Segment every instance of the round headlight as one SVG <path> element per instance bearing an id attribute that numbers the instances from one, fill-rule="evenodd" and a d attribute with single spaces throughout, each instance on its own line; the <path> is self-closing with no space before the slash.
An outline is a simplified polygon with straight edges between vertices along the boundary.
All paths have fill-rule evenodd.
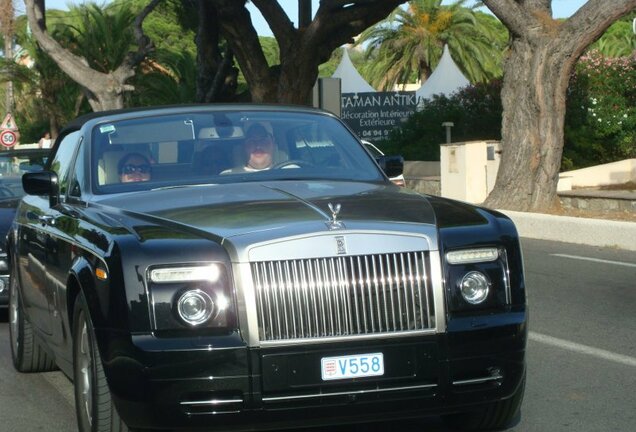
<path id="1" fill-rule="evenodd" d="M 465 301 L 471 304 L 480 304 L 487 298 L 489 290 L 489 285 L 487 277 L 482 273 L 475 271 L 471 271 L 463 277 L 460 283 L 460 290 Z"/>
<path id="2" fill-rule="evenodd" d="M 210 318 L 214 311 L 214 303 L 208 294 L 203 291 L 197 289 L 187 291 L 180 296 L 177 303 L 177 310 L 180 317 L 188 324 L 194 326 L 202 324 Z"/>

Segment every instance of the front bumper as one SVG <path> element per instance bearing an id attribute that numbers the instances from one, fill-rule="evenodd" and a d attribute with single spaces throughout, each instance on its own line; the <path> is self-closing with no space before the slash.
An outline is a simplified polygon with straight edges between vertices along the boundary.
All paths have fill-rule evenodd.
<path id="1" fill-rule="evenodd" d="M 223 344 L 206 340 L 162 340 L 148 336 L 117 335 L 103 331 L 96 332 L 104 358 L 104 367 L 112 394 L 121 417 L 132 427 L 166 429 L 247 430 L 323 425 L 417 417 L 469 410 L 480 405 L 512 397 L 521 382 L 525 371 L 526 313 L 522 312 L 493 315 L 479 319 L 449 321 L 449 330 L 445 334 L 366 341 L 269 348 L 248 348 L 237 334 L 224 340 Z M 320 358 L 328 356 L 379 352 L 384 353 L 385 371 L 384 376 L 323 382 L 320 375 Z"/>

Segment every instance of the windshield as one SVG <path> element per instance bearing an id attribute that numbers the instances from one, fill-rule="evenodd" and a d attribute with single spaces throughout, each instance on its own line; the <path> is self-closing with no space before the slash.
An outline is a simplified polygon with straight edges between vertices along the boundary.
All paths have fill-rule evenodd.
<path id="1" fill-rule="evenodd" d="M 23 197 L 25 193 L 22 187 L 22 174 L 29 172 L 41 171 L 44 167 L 50 150 L 36 150 L 14 150 L 0 151 L 0 200 Z"/>
<path id="2" fill-rule="evenodd" d="M 385 181 L 373 160 L 356 139 L 338 120 L 323 114 L 264 110 L 260 111 L 217 111 L 148 116 L 128 120 L 97 124 L 92 131 L 92 166 L 94 190 L 99 194 L 190 185 L 261 181 L 315 179 L 338 180 Z"/>

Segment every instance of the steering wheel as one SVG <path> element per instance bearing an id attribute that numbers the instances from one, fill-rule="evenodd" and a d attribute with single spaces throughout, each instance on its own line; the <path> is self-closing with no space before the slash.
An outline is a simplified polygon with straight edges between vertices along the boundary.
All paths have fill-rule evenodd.
<path id="1" fill-rule="evenodd" d="M 286 167 L 292 168 L 311 167 L 314 165 L 308 161 L 291 159 L 290 160 L 284 161 L 273 165 L 271 169 L 283 169 Z"/>

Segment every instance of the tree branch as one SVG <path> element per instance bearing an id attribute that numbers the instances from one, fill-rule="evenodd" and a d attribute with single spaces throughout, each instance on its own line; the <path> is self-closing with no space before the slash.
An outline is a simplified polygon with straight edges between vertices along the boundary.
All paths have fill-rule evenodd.
<path id="1" fill-rule="evenodd" d="M 541 26 L 536 17 L 529 13 L 526 7 L 520 5 L 518 0 L 483 0 L 483 2 L 488 8 L 508 29 L 513 34 L 522 37 L 529 37 L 530 35 L 528 28 Z"/>
<path id="2" fill-rule="evenodd" d="M 608 27 L 619 18 L 636 9 L 636 0 L 614 0 L 610 3 L 605 0 L 588 0 L 576 13 L 565 22 L 562 30 L 564 34 L 564 41 L 572 46 L 573 55 L 578 57 L 582 54 L 585 48 L 601 37 Z"/>
<path id="3" fill-rule="evenodd" d="M 293 24 L 284 10 L 277 1 L 265 0 L 252 0 L 252 2 L 259 10 L 269 25 L 271 30 L 279 45 L 280 51 L 286 51 L 287 47 L 298 39 L 298 33 Z"/>
<path id="4" fill-rule="evenodd" d="M 122 64 L 126 64 L 132 68 L 136 67 L 147 55 L 151 51 L 154 49 L 154 43 L 144 34 L 142 26 L 144 20 L 156 7 L 162 0 L 153 0 L 148 4 L 147 4 L 137 16 L 134 21 L 133 31 L 138 47 L 137 51 L 128 53 L 126 60 Z"/>
<path id="5" fill-rule="evenodd" d="M 25 6 L 29 25 L 34 36 L 38 42 L 47 53 L 69 77 L 81 85 L 88 88 L 91 84 L 103 79 L 105 75 L 90 68 L 85 59 L 74 54 L 64 48 L 54 39 L 50 36 L 46 30 L 44 15 L 44 0 L 25 0 Z"/>
<path id="6" fill-rule="evenodd" d="M 330 47 L 334 49 L 346 43 L 350 43 L 353 37 L 372 25 L 387 17 L 387 15 L 406 0 L 356 0 L 352 1 L 338 0 L 323 0 L 314 18 L 306 31 L 304 44 L 312 47 L 326 42 Z"/>
<path id="7" fill-rule="evenodd" d="M 259 82 L 263 84 L 262 88 L 274 88 L 274 78 L 270 70 L 256 31 L 252 23 L 249 13 L 245 7 L 245 0 L 209 0 L 217 9 L 220 25 L 226 40 L 237 59 L 243 73 L 249 83 Z M 256 87 L 252 85 L 252 91 L 259 91 Z M 263 100 L 260 96 L 257 100 Z"/>

